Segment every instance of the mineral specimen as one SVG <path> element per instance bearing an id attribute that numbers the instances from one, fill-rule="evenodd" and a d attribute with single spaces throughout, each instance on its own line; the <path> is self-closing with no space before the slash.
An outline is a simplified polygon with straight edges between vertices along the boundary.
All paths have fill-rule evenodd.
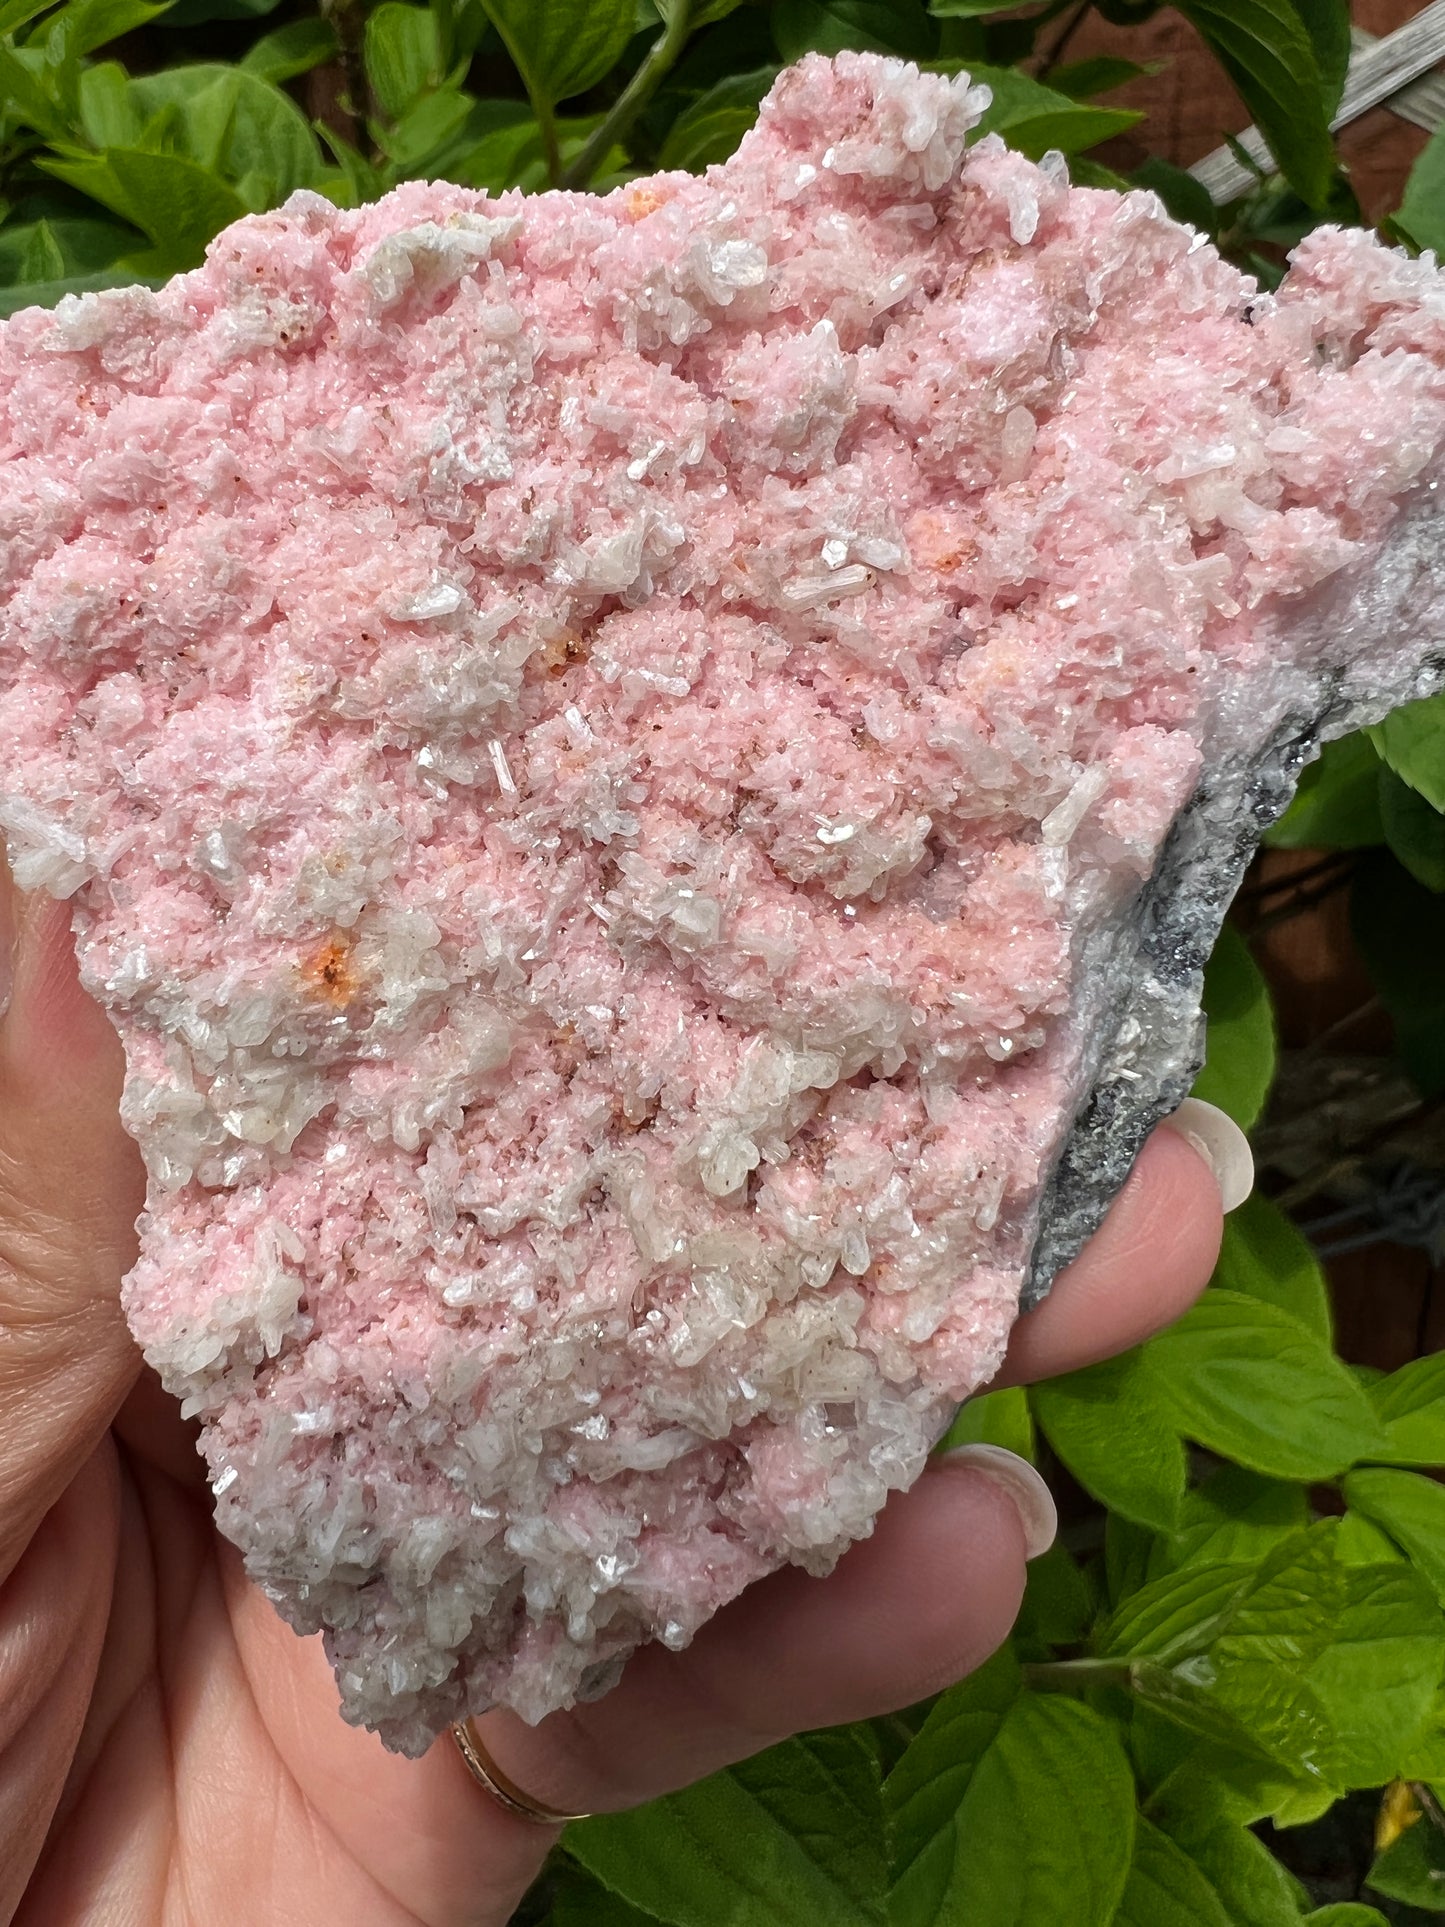
<path id="1" fill-rule="evenodd" d="M 747 1582 L 788 1560 L 821 1573 L 915 1475 L 955 1403 L 994 1371 L 1014 1315 L 1096 1223 L 1151 1122 L 1186 1091 L 1197 1057 L 1199 968 L 1243 863 L 1320 739 L 1436 684 L 1445 647 L 1439 476 L 1445 439 L 1445 286 L 1438 271 L 1353 232 L 1317 232 L 1269 297 L 1144 195 L 1086 191 L 970 132 L 982 94 L 883 58 L 845 55 L 785 72 L 733 161 L 588 198 L 412 185 L 351 213 L 308 194 L 222 233 L 196 274 L 19 315 L 0 333 L 0 812 L 18 882 L 72 898 L 84 980 L 115 1016 L 129 1060 L 124 1116 L 147 1158 L 151 1192 L 127 1310 L 148 1356 L 203 1424 L 220 1525 L 297 1627 L 326 1629 L 347 1715 L 411 1753 L 463 1712 L 507 1702 L 529 1719 L 604 1687 L 639 1640 L 679 1645 Z"/>

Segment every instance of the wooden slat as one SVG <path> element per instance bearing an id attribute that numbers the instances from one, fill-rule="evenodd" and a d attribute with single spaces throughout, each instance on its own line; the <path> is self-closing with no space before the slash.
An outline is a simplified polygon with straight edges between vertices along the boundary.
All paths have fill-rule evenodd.
<path id="1" fill-rule="evenodd" d="M 1435 0 L 1396 31 L 1375 41 L 1358 34 L 1340 106 L 1330 126 L 1336 132 L 1381 103 L 1431 131 L 1445 119 L 1445 81 L 1428 71 L 1445 58 L 1445 0 Z M 1249 189 L 1255 178 L 1227 145 L 1200 160 L 1190 171 L 1218 202 L 1226 202 Z M 1264 137 L 1253 126 L 1238 137 L 1238 144 L 1267 174 L 1276 171 Z"/>

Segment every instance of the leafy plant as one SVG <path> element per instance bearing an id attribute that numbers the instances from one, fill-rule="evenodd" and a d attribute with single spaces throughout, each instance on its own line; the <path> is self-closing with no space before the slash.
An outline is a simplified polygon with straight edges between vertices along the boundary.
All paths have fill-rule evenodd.
<path id="1" fill-rule="evenodd" d="M 1231 1218 L 1212 1286 L 1181 1323 L 1125 1356 L 1031 1390 L 994 1392 L 967 1405 L 945 1443 L 987 1438 L 1039 1460 L 1076 1495 L 1065 1541 L 1034 1565 L 1015 1636 L 980 1672 L 904 1716 L 799 1738 L 644 1810 L 574 1826 L 518 1918 L 555 1927 L 938 1927 L 1069 1921 L 1071 1927 L 1361 1927 L 1445 1910 L 1445 1392 L 1445 1360 L 1420 1359 L 1381 1379 L 1340 1360 L 1320 1258 L 1285 1206 L 1340 1245 L 1389 1232 L 1445 1247 L 1445 1141 L 1429 1133 L 1445 1081 L 1445 695 L 1325 750 L 1271 838 L 1276 872 L 1258 877 L 1209 967 L 1210 1053 L 1198 1090 L 1255 1130 L 1273 1185 Z M 1083 0 L 617 0 L 0 0 L 0 312 L 193 267 L 222 226 L 304 187 L 353 206 L 410 177 L 445 176 L 481 189 L 606 186 L 658 167 L 701 170 L 734 150 L 781 65 L 812 49 L 877 48 L 988 82 L 987 127 L 1028 155 L 1061 149 L 1082 182 L 1148 188 L 1269 286 L 1288 248 L 1320 220 L 1361 218 L 1330 137 L 1350 51 L 1345 0 L 1177 0 L 1259 125 L 1274 160 L 1229 207 L 1159 156 L 1117 172 L 1149 129 L 1109 95 L 1148 69 L 1119 57 L 1061 61 Z M 1269 990 L 1247 939 L 1335 897 L 1349 900 L 1374 1007 L 1394 1020 L 1391 1057 L 1280 1051 Z M 1352 1898 L 1310 1896 L 1302 1841 L 1364 1804 L 1382 1844 Z M 1424 151 L 1388 231 L 1411 247 L 1445 247 L 1445 133 Z M 1146 22 L 1158 0 L 1093 0 L 1121 28 Z M 1316 1100 L 1326 1062 L 1356 1096 L 1332 1108 Z"/>

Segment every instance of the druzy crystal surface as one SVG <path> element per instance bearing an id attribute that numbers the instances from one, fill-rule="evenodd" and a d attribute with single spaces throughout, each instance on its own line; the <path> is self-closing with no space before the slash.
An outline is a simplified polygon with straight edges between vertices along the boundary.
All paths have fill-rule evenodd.
<path id="1" fill-rule="evenodd" d="M 1014 1316 L 1096 1223 L 1150 1123 L 1184 1093 L 1197 1060 L 1199 967 L 1247 855 L 1321 737 L 1435 685 L 1445 642 L 1439 475 L 1445 435 L 1445 292 L 1439 272 L 1352 232 L 1314 234 L 1268 297 L 1145 195 L 1089 191 L 969 133 L 982 101 L 967 85 L 868 55 L 787 71 L 733 161 L 588 195 L 504 196 L 415 184 L 351 213 L 308 195 L 223 233 L 196 274 L 21 314 L 0 331 L 0 814 L 19 883 L 71 897 L 85 982 L 113 1014 L 129 1058 L 124 1110 L 151 1177 L 128 1314 L 149 1358 L 201 1419 L 220 1524 L 297 1627 L 326 1629 L 347 1716 L 416 1752 L 450 1719 L 501 1701 L 532 1718 L 606 1685 L 639 1640 L 682 1645 L 719 1605 L 784 1561 L 822 1572 L 912 1478 L 957 1401 L 992 1374 Z"/>

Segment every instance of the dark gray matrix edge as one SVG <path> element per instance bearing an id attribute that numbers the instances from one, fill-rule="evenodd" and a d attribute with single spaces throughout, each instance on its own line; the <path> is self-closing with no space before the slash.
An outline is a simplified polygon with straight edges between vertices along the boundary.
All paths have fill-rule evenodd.
<path id="1" fill-rule="evenodd" d="M 1296 647 L 1255 717 L 1272 725 L 1263 739 L 1243 740 L 1204 779 L 1174 825 L 1158 865 L 1125 924 L 1095 938 L 1082 975 L 1100 983 L 1087 1092 L 1043 1196 L 1038 1237 L 1021 1305 L 1036 1305 L 1103 1219 L 1150 1131 L 1185 1098 L 1203 1059 L 1202 972 L 1233 897 L 1263 835 L 1290 802 L 1302 770 L 1326 741 L 1383 717 L 1391 709 L 1445 686 L 1445 491 L 1433 480 L 1408 499 L 1378 558 L 1327 587 L 1287 630 Z"/>

